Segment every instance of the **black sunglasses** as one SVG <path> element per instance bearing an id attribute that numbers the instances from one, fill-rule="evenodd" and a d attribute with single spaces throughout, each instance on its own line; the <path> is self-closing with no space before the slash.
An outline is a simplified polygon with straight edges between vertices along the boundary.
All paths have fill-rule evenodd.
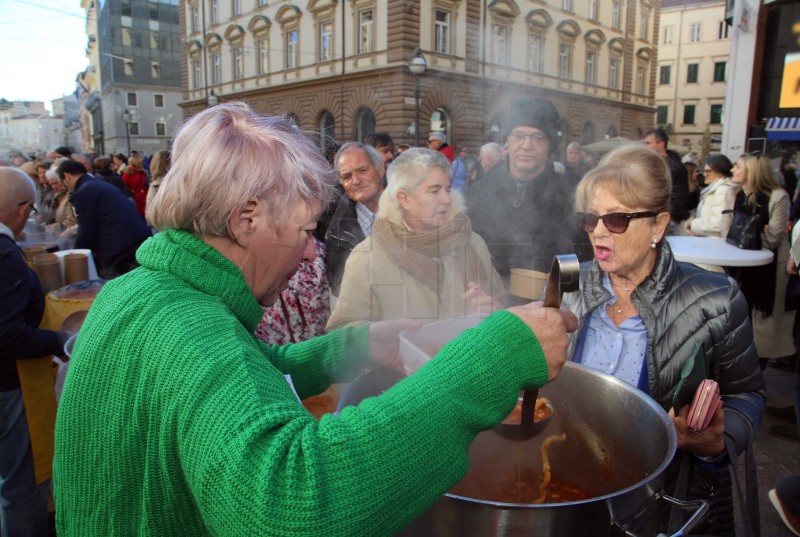
<path id="1" fill-rule="evenodd" d="M 603 215 L 597 215 L 589 213 L 576 213 L 577 222 L 579 227 L 589 233 L 594 232 L 599 220 L 602 220 L 605 227 L 612 233 L 619 234 L 623 233 L 627 230 L 631 220 L 635 219 L 658 216 L 658 212 L 649 211 L 644 212 L 624 213 L 611 213 Z"/>

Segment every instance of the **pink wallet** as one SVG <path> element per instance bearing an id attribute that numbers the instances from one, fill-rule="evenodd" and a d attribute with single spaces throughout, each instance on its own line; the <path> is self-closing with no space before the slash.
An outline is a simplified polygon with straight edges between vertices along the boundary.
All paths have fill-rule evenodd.
<path id="1" fill-rule="evenodd" d="M 722 405 L 718 383 L 710 379 L 704 379 L 696 391 L 687 419 L 688 424 L 688 428 L 691 432 L 698 433 L 707 428 L 711 421 L 715 413 Z"/>

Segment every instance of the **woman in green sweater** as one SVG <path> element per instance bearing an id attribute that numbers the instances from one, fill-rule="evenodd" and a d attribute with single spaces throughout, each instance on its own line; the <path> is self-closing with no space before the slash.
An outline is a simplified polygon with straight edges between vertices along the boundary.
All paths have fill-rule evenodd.
<path id="1" fill-rule="evenodd" d="M 339 330 L 305 342 L 278 347 L 264 344 L 254 334 L 265 306 L 272 305 L 301 260 L 314 260 L 312 231 L 333 190 L 334 174 L 311 141 L 287 120 L 259 116 L 242 103 L 226 103 L 198 113 L 181 128 L 174 142 L 172 166 L 147 212 L 158 233 L 136 252 L 141 268 L 108 283 L 94 303 L 76 343 L 57 418 L 54 481 L 59 536 L 169 535 L 384 536 L 398 532 L 461 478 L 468 468 L 468 447 L 478 432 L 496 425 L 512 410 L 521 389 L 538 387 L 557 375 L 566 357 L 567 333 L 578 324 L 571 314 L 530 305 L 497 312 L 444 348 L 428 365 L 381 395 L 316 421 L 298 401 L 323 391 L 333 382 L 349 381 L 370 362 L 397 368 L 397 333 L 414 321 L 392 321 Z"/>

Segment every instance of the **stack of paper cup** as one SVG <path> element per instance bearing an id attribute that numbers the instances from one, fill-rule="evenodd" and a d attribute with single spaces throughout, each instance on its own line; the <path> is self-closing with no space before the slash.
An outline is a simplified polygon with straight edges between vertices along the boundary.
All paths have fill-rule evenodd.
<path id="1" fill-rule="evenodd" d="M 46 246 L 30 246 L 23 248 L 23 252 L 28 263 L 31 264 L 33 263 L 33 258 L 37 255 L 46 253 Z"/>
<path id="2" fill-rule="evenodd" d="M 46 293 L 63 287 L 63 280 L 60 263 L 58 258 L 55 254 L 47 253 L 36 255 L 33 259 L 32 267 L 39 277 L 40 282 Z"/>
<path id="3" fill-rule="evenodd" d="M 89 272 L 88 255 L 81 253 L 71 253 L 63 256 L 64 274 L 64 281 L 66 285 L 68 285 L 89 279 Z"/>

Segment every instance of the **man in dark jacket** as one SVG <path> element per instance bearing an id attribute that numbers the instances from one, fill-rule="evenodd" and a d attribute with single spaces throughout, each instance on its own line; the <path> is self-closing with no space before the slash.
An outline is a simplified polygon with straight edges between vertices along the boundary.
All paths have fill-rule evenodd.
<path id="1" fill-rule="evenodd" d="M 63 346 L 70 334 L 38 329 L 44 310 L 44 294 L 36 274 L 27 266 L 22 253 L 15 241 L 33 210 L 36 190 L 34 183 L 26 174 L 15 168 L 4 167 L 0 169 L 0 515 L 5 535 L 47 535 L 47 496 L 50 480 L 37 484 L 34 475 L 34 464 L 28 423 L 16 361 L 45 357 L 52 354 L 63 355 Z"/>
<path id="2" fill-rule="evenodd" d="M 91 249 L 96 258 L 99 272 L 103 278 L 110 279 L 130 271 L 138 266 L 135 257 L 136 249 L 152 234 L 145 221 L 130 202 L 119 189 L 106 182 L 87 175 L 83 165 L 73 160 L 68 160 L 59 164 L 56 173 L 71 191 L 71 198 L 77 217 L 78 227 L 75 248 Z"/>
<path id="3" fill-rule="evenodd" d="M 384 189 L 383 177 L 385 172 L 382 157 L 374 147 L 360 142 L 351 142 L 343 145 L 334 157 L 334 164 L 345 192 L 340 201 L 328 226 L 325 238 L 326 249 L 325 264 L 332 295 L 338 297 L 341 282 L 346 260 L 353 248 L 372 233 L 372 228 L 380 197 Z"/>
<path id="4" fill-rule="evenodd" d="M 468 193 L 469 214 L 474 231 L 484 239 L 492 255 L 495 269 L 507 281 L 511 268 L 522 268 L 548 272 L 555 255 L 578 253 L 581 259 L 591 259 L 591 247 L 585 232 L 577 227 L 574 217 L 573 196 L 574 185 L 570 185 L 554 170 L 553 160 L 560 138 L 560 116 L 551 102 L 540 99 L 522 99 L 512 103 L 505 128 L 509 156 L 498 164 L 481 180 L 475 183 Z"/>
<path id="5" fill-rule="evenodd" d="M 665 131 L 655 127 L 646 133 L 643 141 L 647 147 L 662 157 L 669 167 L 672 179 L 672 192 L 670 213 L 672 222 L 675 226 L 688 219 L 691 213 L 692 203 L 688 180 L 688 173 L 677 152 L 667 149 L 669 138 Z"/>

